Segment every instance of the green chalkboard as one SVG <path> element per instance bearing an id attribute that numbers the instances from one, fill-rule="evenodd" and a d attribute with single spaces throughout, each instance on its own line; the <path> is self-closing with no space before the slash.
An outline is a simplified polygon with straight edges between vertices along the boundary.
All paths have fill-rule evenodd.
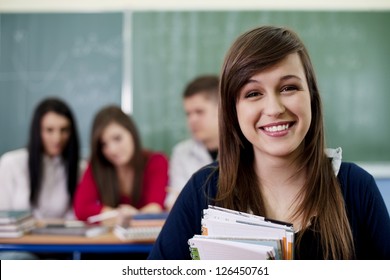
<path id="1" fill-rule="evenodd" d="M 197 75 L 207 73 L 219 73 L 223 58 L 228 48 L 236 37 L 243 32 L 259 25 L 268 24 L 281 25 L 291 27 L 299 33 L 309 49 L 317 73 L 324 104 L 327 141 L 329 147 L 342 146 L 345 160 L 372 162 L 390 161 L 390 109 L 390 96 L 388 88 L 390 73 L 390 12 L 349 12 L 275 11 L 255 11 L 214 12 L 200 11 L 198 12 L 138 12 L 133 14 L 133 39 L 134 115 L 141 127 L 144 140 L 147 145 L 170 152 L 172 144 L 188 136 L 182 104 L 181 95 L 186 83 Z"/>
<path id="2" fill-rule="evenodd" d="M 90 127 L 93 116 L 100 107 L 108 103 L 120 104 L 121 99 L 122 75 L 122 54 L 123 50 L 122 37 L 122 13 L 81 14 L 0 14 L 0 130 L 2 135 L 0 141 L 0 153 L 26 145 L 32 112 L 38 102 L 46 96 L 58 96 L 67 101 L 72 108 L 77 118 L 82 146 L 82 153 L 85 157 L 88 154 Z"/>
<path id="3" fill-rule="evenodd" d="M 218 74 L 226 51 L 236 37 L 243 32 L 259 25 L 270 24 L 289 26 L 298 32 L 307 45 L 315 66 L 324 103 L 327 141 L 329 147 L 342 146 L 345 160 L 371 162 L 390 161 L 390 112 L 387 108 L 390 104 L 387 83 L 390 76 L 390 12 L 274 11 L 205 11 L 147 12 L 128 12 L 130 20 L 121 13 L 0 14 L 0 145 L 0 155 L 8 150 L 24 146 L 26 142 L 31 113 L 36 104 L 45 96 L 56 95 L 66 99 L 74 110 L 78 120 L 84 157 L 88 155 L 90 126 L 93 116 L 100 107 L 109 103 L 121 104 L 123 77 L 131 85 L 133 97 L 133 114 L 141 132 L 145 146 L 165 152 L 169 155 L 174 144 L 188 136 L 181 95 L 186 84 L 198 74 Z M 130 69 L 131 77 L 124 76 L 124 69 Z M 125 59 L 124 54 L 129 54 L 129 59 Z"/>

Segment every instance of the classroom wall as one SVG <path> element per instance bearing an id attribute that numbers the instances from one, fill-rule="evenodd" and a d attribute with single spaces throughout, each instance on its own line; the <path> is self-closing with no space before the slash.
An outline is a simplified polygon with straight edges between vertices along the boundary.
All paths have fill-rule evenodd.
<path id="1" fill-rule="evenodd" d="M 86 0 L 82 1 L 76 0 L 32 0 L 28 1 L 22 0 L 1 0 L 0 11 L 9 12 L 77 12 L 86 11 L 93 12 L 122 11 L 126 10 L 139 11 L 147 11 L 156 10 L 160 11 L 187 10 L 251 10 L 267 10 L 271 9 L 286 10 L 286 9 L 293 10 L 356 10 L 382 10 L 389 9 L 390 3 L 386 0 L 330 0 L 322 1 L 300 0 L 290 1 L 292 0 L 271 0 L 267 1 L 249 0 L 232 1 L 220 0 L 190 0 L 186 1 L 178 0 L 141 0 Z"/>

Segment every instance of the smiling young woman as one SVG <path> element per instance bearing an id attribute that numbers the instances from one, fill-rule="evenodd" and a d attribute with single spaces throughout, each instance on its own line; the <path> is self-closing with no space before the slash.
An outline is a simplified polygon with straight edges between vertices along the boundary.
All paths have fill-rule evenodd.
<path id="1" fill-rule="evenodd" d="M 333 150 L 326 149 L 321 101 L 313 67 L 306 48 L 296 33 L 286 28 L 263 26 L 246 32 L 235 41 L 226 55 L 221 74 L 219 113 L 219 161 L 201 169 L 190 179 L 178 198 L 150 255 L 149 259 L 190 259 L 187 241 L 196 234 L 201 234 L 202 211 L 210 204 L 292 223 L 295 230 L 294 259 L 390 259 L 390 218 L 383 200 L 372 176 L 353 163 L 341 162 L 341 149 Z"/>
<path id="2" fill-rule="evenodd" d="M 252 143 L 256 157 L 263 159 L 268 156 L 281 157 L 289 157 L 301 144 L 309 128 L 311 121 L 310 94 L 302 64 L 297 53 L 289 55 L 272 67 L 251 76 L 238 95 L 236 107 L 238 121 L 242 132 L 246 139 Z"/>

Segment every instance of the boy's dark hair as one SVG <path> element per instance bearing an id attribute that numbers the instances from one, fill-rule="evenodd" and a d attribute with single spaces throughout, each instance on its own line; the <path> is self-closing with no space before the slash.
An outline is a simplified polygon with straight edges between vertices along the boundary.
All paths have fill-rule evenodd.
<path id="1" fill-rule="evenodd" d="M 198 94 L 204 94 L 207 98 L 212 99 L 217 99 L 218 97 L 219 83 L 219 77 L 216 75 L 204 75 L 196 78 L 189 83 L 186 87 L 183 93 L 183 99 L 188 98 Z"/>

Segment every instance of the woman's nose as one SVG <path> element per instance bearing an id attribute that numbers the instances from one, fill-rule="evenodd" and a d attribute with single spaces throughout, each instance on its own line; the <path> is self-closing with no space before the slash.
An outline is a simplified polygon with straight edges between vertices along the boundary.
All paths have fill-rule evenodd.
<path id="1" fill-rule="evenodd" d="M 280 95 L 274 93 L 272 94 L 267 95 L 266 100 L 265 109 L 264 107 L 263 113 L 269 116 L 276 117 L 274 116 L 278 116 L 281 114 L 285 112 L 285 107 L 281 99 Z"/>

